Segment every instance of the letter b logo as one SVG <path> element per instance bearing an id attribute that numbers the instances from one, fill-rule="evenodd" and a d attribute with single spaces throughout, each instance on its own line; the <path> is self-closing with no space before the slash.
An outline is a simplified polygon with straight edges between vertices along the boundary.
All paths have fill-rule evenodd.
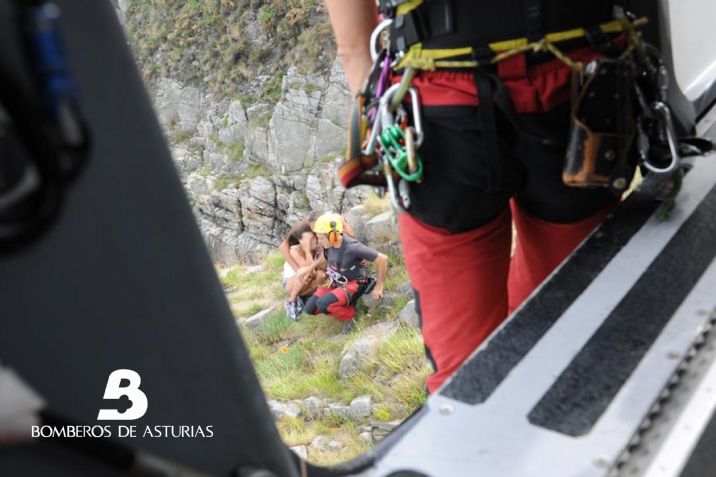
<path id="1" fill-rule="evenodd" d="M 108 400 L 118 400 L 125 396 L 131 401 L 131 406 L 127 408 L 125 412 L 120 412 L 116 409 L 100 409 L 97 420 L 135 420 L 140 418 L 146 413 L 148 406 L 148 401 L 146 395 L 139 388 L 141 381 L 141 377 L 137 372 L 127 369 L 117 369 L 109 375 L 103 399 Z M 121 386 L 122 380 L 126 380 L 130 383 L 125 386 Z"/>

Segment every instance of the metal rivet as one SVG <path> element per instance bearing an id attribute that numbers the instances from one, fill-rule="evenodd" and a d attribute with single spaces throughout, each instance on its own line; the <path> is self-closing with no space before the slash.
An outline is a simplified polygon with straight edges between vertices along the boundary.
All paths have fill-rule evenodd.
<path id="1" fill-rule="evenodd" d="M 618 178 L 613 181 L 612 185 L 614 189 L 620 190 L 625 188 L 627 184 L 627 182 L 625 178 Z"/>
<path id="2" fill-rule="evenodd" d="M 606 150 L 604 154 L 605 159 L 609 160 L 609 161 L 613 160 L 616 156 L 615 151 L 613 150 Z"/>

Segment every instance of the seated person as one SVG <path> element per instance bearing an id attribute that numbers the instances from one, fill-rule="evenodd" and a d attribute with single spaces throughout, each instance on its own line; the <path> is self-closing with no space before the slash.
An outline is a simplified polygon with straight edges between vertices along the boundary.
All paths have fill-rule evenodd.
<path id="1" fill-rule="evenodd" d="M 288 262 L 284 262 L 284 287 L 289 294 L 288 299 L 285 303 L 286 314 L 295 322 L 303 308 L 303 297 L 308 297 L 315 292 L 319 284 L 325 280 L 325 272 L 317 267 L 310 267 L 318 260 L 321 253 L 317 246 L 316 236 L 312 231 L 308 222 L 302 221 L 291 231 L 290 240 L 297 243 L 289 247 L 289 255 L 298 266 L 298 270 L 293 269 Z"/>
<path id="2" fill-rule="evenodd" d="M 372 249 L 344 233 L 343 222 L 339 214 L 329 213 L 321 216 L 316 220 L 313 229 L 317 236 L 319 246 L 327 250 L 321 260 L 308 267 L 309 272 L 323 261 L 327 261 L 327 274 L 330 279 L 330 286 L 320 287 L 307 302 L 304 309 L 308 314 L 329 314 L 344 322 L 343 332 L 349 331 L 354 324 L 356 298 L 365 292 L 371 281 L 364 266 L 365 261 L 375 262 L 378 268 L 375 286 L 372 291 L 372 296 L 377 300 L 383 297 L 384 279 L 388 263 L 387 256 Z"/>
<path id="3" fill-rule="evenodd" d="M 295 232 L 305 224 L 307 224 L 312 228 L 315 222 L 323 213 L 319 211 L 314 211 L 306 218 L 298 222 L 289 232 L 278 248 L 286 262 L 293 272 L 297 272 L 300 267 L 290 255 L 290 247 L 298 244 L 298 236 Z M 350 226 L 343 217 L 340 217 L 341 223 L 343 227 L 343 233 L 352 237 L 356 237 Z M 284 270 L 288 270 L 286 266 Z"/>

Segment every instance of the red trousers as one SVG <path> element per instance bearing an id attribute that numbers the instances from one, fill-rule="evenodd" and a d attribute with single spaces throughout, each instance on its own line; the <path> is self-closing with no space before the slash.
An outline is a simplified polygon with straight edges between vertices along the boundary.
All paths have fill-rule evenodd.
<path id="1" fill-rule="evenodd" d="M 437 371 L 427 379 L 428 390 L 433 393 L 459 366 L 603 219 L 618 200 L 610 191 L 566 187 L 561 179 L 569 127 L 569 106 L 572 70 L 556 58 L 538 63 L 536 58 L 517 55 L 496 64 L 495 74 L 509 95 L 518 116 L 519 130 L 493 120 L 494 128 L 489 128 L 488 116 L 481 113 L 487 105 L 480 104 L 473 71 L 421 71 L 411 83 L 419 92 L 422 109 L 424 140 L 419 150 L 424 166 L 423 181 L 411 184 L 411 208 L 400 219 L 400 231 L 408 272 L 419 301 L 425 345 Z M 587 47 L 567 52 L 572 59 L 585 64 L 601 55 Z M 497 151 L 484 146 L 497 135 Z M 516 231 L 516 245 L 511 258 L 513 221 Z M 533 138 L 549 138 L 553 145 L 541 143 Z"/>
<path id="2" fill-rule="evenodd" d="M 512 311 L 516 309 L 555 268 L 606 216 L 611 206 L 577 223 L 561 224 L 546 222 L 527 213 L 513 199 L 511 208 L 486 225 L 467 232 L 455 233 L 427 225 L 405 213 L 399 219 L 401 239 L 404 247 L 406 264 L 413 285 L 419 295 L 424 340 L 436 367 L 436 372 L 427 379 L 428 390 L 433 393 Z M 512 230 L 511 218 L 516 228 L 516 246 L 511 259 Z"/>
<path id="3" fill-rule="evenodd" d="M 306 311 L 312 314 L 323 313 L 328 314 L 342 321 L 350 321 L 355 317 L 356 311 L 355 307 L 349 306 L 349 301 L 350 297 L 354 296 L 358 289 L 358 283 L 355 281 L 350 281 L 344 287 L 338 288 L 325 287 L 317 289 L 309 303 L 315 300 L 315 305 L 307 306 Z"/>

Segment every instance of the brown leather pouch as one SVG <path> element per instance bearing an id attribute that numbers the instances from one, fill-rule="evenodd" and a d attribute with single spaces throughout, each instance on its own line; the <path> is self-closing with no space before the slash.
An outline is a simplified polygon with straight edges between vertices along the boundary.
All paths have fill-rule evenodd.
<path id="1" fill-rule="evenodd" d="M 629 59 L 598 59 L 586 65 L 581 73 L 575 73 L 573 80 L 573 97 L 569 141 L 562 178 L 566 185 L 576 187 L 607 187 L 619 194 L 629 186 L 628 180 L 635 165 L 636 158 L 631 147 L 635 133 L 635 115 L 632 94 L 632 86 L 637 66 Z"/>

